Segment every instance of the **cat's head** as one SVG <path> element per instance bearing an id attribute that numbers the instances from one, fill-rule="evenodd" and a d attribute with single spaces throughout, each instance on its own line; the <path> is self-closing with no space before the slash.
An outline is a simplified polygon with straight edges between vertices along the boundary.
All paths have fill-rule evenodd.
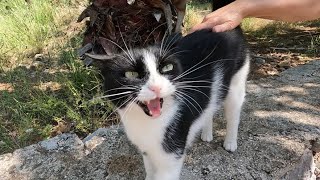
<path id="1" fill-rule="evenodd" d="M 122 109 L 129 108 L 129 106 L 134 106 L 138 107 L 148 116 L 155 118 L 160 116 L 162 111 L 163 105 L 166 101 L 174 99 L 176 90 L 175 80 L 182 72 L 178 59 L 173 55 L 171 51 L 163 49 L 159 45 L 141 49 L 133 49 L 111 57 L 99 58 L 104 59 L 99 62 L 99 67 L 104 78 L 104 84 L 106 97 L 107 97 L 114 103 L 116 107 Z M 98 59 L 94 55 L 93 58 Z"/>

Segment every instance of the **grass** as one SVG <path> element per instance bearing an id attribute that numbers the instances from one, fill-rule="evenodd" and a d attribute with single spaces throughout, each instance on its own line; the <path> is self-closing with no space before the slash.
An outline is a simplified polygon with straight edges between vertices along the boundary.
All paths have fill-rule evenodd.
<path id="1" fill-rule="evenodd" d="M 206 14 L 210 12 L 211 6 L 211 4 L 209 3 L 203 2 L 205 3 L 200 3 L 197 1 L 190 1 L 187 5 L 187 10 L 184 21 L 184 27 L 183 32 L 184 34 L 188 32 L 193 26 L 201 22 Z"/>
<path id="2" fill-rule="evenodd" d="M 9 0 L 0 2 L 0 37 L 1 41 L 0 56 L 0 150 L 0 154 L 11 152 L 15 149 L 23 147 L 63 132 L 72 131 L 83 137 L 98 128 L 111 123 L 110 118 L 106 121 L 108 115 L 112 109 L 107 102 L 100 100 L 92 100 L 93 97 L 101 96 L 101 76 L 93 69 L 84 67 L 76 54 L 76 49 L 81 46 L 83 25 L 74 23 L 80 12 L 80 7 L 88 1 L 65 0 L 55 1 L 33 0 L 28 3 L 23 0 Z M 34 57 L 38 54 L 37 59 Z"/>
<path id="3" fill-rule="evenodd" d="M 94 98 L 102 95 L 100 75 L 93 69 L 84 67 L 76 54 L 76 49 L 80 47 L 83 30 L 83 24 L 75 24 L 77 17 L 87 2 L 86 0 L 55 0 L 51 1 L 39 0 L 1 0 L 0 5 L 0 125 L 0 154 L 11 152 L 16 149 L 32 144 L 60 133 L 72 131 L 83 137 L 100 127 L 106 126 L 117 122 L 115 117 L 108 117 L 113 108 L 108 102 Z M 242 25 L 251 42 L 256 41 L 259 45 L 279 46 L 278 41 L 272 39 L 276 36 L 281 36 L 293 29 L 299 29 L 299 27 L 318 27 L 317 21 L 294 25 L 280 24 L 264 20 L 246 19 Z M 204 15 L 210 12 L 210 5 L 206 3 L 200 3 L 192 0 L 188 5 L 188 9 L 185 19 L 184 33 L 197 23 L 201 22 Z M 320 37 L 316 35 L 311 35 L 304 41 L 295 40 L 297 44 L 306 46 L 311 54 L 319 53 Z M 286 40 L 289 36 L 283 36 Z M 289 44 L 285 42 L 282 46 Z"/>
<path id="4" fill-rule="evenodd" d="M 79 5 L 77 1 L 73 0 L 48 1 L 42 0 L 34 0 L 30 1 L 20 0 L 2 0 L 0 3 L 0 38 L 1 42 L 0 55 L 0 65 L 8 65 L 11 60 L 15 64 L 25 56 L 31 56 L 42 51 L 43 47 L 47 44 L 50 39 L 57 35 L 61 26 L 70 22 L 71 18 L 68 14 L 73 13 Z"/>

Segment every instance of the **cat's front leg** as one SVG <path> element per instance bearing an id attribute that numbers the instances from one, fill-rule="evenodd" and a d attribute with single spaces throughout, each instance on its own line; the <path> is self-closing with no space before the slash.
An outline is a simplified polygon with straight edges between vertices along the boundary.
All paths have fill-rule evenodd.
<path id="1" fill-rule="evenodd" d="M 143 153 L 143 160 L 146 173 L 146 177 L 145 180 L 152 180 L 154 179 L 154 175 L 155 171 L 154 166 L 146 153 Z"/>
<path id="2" fill-rule="evenodd" d="M 184 157 L 184 155 L 180 157 L 179 158 L 174 155 L 170 154 L 165 157 L 160 161 L 155 164 L 156 170 L 156 172 L 154 176 L 154 180 L 179 180 L 180 175 L 183 163 Z"/>
<path id="3" fill-rule="evenodd" d="M 234 152 L 237 148 L 237 144 L 238 128 L 240 120 L 240 116 L 241 108 L 245 98 L 245 80 L 243 77 L 239 83 L 239 79 L 236 83 L 233 79 L 232 81 L 229 90 L 228 94 L 224 103 L 224 114 L 227 121 L 226 135 L 223 147 L 228 151 Z"/>

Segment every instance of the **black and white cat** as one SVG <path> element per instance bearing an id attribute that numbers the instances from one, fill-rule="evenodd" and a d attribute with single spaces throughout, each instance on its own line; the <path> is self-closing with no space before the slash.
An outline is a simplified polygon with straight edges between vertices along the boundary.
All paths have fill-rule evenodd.
<path id="1" fill-rule="evenodd" d="M 241 29 L 238 27 L 232 31 L 220 33 L 213 33 L 208 30 L 197 31 L 184 37 L 174 36 L 170 39 L 163 40 L 162 44 L 139 49 L 129 50 L 101 62 L 101 71 L 103 75 L 106 95 L 116 106 L 128 137 L 139 149 L 142 153 L 146 172 L 146 180 L 178 180 L 183 163 L 186 149 L 196 137 L 197 133 L 201 131 L 201 140 L 210 142 L 213 138 L 212 131 L 212 120 L 215 112 L 223 105 L 227 124 L 226 138 L 223 145 L 226 150 L 234 152 L 237 148 L 237 136 L 241 107 L 245 98 L 245 87 L 249 66 L 249 57 Z"/>

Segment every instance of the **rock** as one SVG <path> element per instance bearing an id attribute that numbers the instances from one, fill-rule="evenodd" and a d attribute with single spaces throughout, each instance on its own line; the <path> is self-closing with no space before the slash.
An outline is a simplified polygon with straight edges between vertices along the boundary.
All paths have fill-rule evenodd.
<path id="1" fill-rule="evenodd" d="M 32 62 L 32 63 L 30 67 L 30 69 L 35 71 L 36 70 L 43 68 L 45 65 L 45 63 L 41 61 L 36 61 Z"/>
<path id="2" fill-rule="evenodd" d="M 259 65 L 263 64 L 267 61 L 265 59 L 261 58 L 255 58 L 255 63 Z"/>
<path id="3" fill-rule="evenodd" d="M 310 142 L 311 146 L 311 151 L 312 149 L 313 153 L 319 153 L 320 151 L 320 138 L 316 138 L 315 140 L 311 140 Z"/>
<path id="4" fill-rule="evenodd" d="M 44 59 L 44 55 L 42 54 L 37 54 L 34 56 L 34 60 L 37 61 L 43 61 Z"/>
<path id="5" fill-rule="evenodd" d="M 266 71 L 268 75 L 273 75 L 271 76 L 278 75 L 279 74 L 278 70 L 275 68 L 268 68 L 270 69 Z"/>
<path id="6" fill-rule="evenodd" d="M 285 60 L 283 61 L 282 61 L 278 64 L 280 67 L 289 68 L 291 65 L 289 61 Z"/>
<path id="7" fill-rule="evenodd" d="M 24 131 L 27 133 L 31 133 L 35 130 L 32 128 L 30 128 Z"/>
<path id="8" fill-rule="evenodd" d="M 308 149 L 306 149 L 300 159 L 300 161 L 291 171 L 287 172 L 287 173 L 282 179 L 290 180 L 294 179 L 305 180 L 316 180 L 315 169 L 315 165 L 312 153 L 313 152 Z"/>

